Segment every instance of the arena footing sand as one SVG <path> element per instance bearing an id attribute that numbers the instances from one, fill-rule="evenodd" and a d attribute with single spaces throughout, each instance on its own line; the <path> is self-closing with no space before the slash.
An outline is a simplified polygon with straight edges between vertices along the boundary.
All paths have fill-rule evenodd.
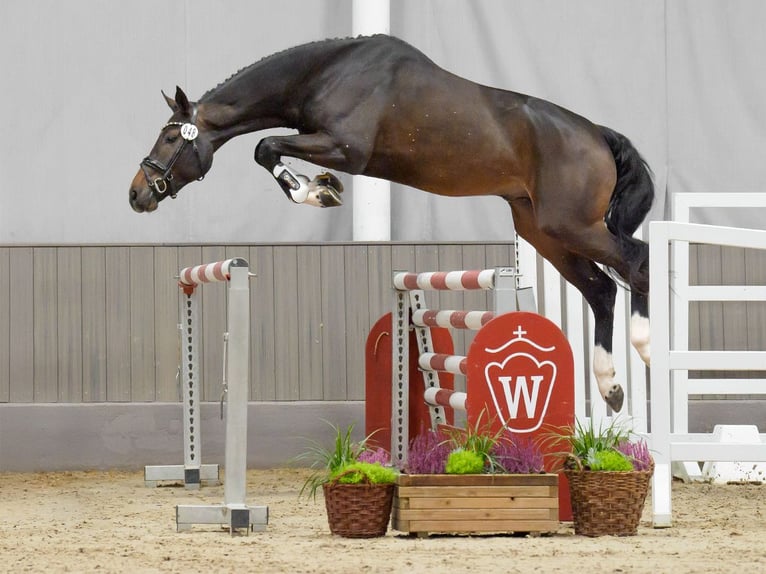
<path id="1" fill-rule="evenodd" d="M 297 496 L 308 471 L 301 469 L 248 471 L 248 504 L 269 506 L 270 523 L 266 531 L 232 536 L 216 527 L 199 526 L 188 532 L 175 532 L 175 505 L 180 504 L 217 504 L 223 500 L 223 486 L 213 486 L 190 492 L 181 487 L 145 488 L 141 472 L 0 473 L 0 570 L 8 572 L 128 572 L 134 574 L 148 572 L 359 573 L 440 572 L 651 573 L 766 572 L 766 485 L 673 484 L 673 528 L 652 529 L 649 500 L 637 536 L 589 538 L 575 536 L 571 524 L 563 523 L 557 533 L 548 536 L 526 537 L 500 536 L 452 536 L 410 537 L 391 531 L 383 538 L 355 540 L 330 535 L 321 496 L 315 501 Z"/>

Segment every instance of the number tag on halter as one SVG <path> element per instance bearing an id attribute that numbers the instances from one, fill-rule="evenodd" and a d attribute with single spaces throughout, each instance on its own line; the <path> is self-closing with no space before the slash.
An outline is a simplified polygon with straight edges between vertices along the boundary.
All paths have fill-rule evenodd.
<path id="1" fill-rule="evenodd" d="M 183 138 L 188 141 L 192 141 L 197 138 L 198 134 L 198 128 L 194 125 L 190 123 L 186 123 L 181 126 L 180 134 Z"/>

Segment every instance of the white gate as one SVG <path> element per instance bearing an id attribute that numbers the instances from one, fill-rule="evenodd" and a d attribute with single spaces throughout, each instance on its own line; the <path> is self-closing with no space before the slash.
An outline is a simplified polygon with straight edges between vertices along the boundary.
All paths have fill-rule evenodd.
<path id="1" fill-rule="evenodd" d="M 655 461 L 655 473 L 653 479 L 653 522 L 656 527 L 671 526 L 671 462 L 676 461 L 766 461 L 766 444 L 744 444 L 728 442 L 713 442 L 713 434 L 688 433 L 688 394 L 731 393 L 766 394 L 766 383 L 759 379 L 717 379 L 688 381 L 688 370 L 762 370 L 766 360 L 766 351 L 688 351 L 688 309 L 690 301 L 766 301 L 766 286 L 689 286 L 688 263 L 688 245 L 694 243 L 761 249 L 766 249 L 766 231 L 675 222 L 651 222 L 650 227 L 650 332 L 652 348 L 651 387 L 651 445 Z M 671 371 L 677 374 L 671 383 Z"/>

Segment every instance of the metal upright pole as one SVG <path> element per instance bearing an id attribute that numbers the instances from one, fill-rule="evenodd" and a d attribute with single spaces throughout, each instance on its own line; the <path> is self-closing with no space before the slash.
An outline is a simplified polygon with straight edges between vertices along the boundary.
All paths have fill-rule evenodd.
<path id="1" fill-rule="evenodd" d="M 241 505 L 245 508 L 246 475 L 248 383 L 249 379 L 249 340 L 250 328 L 248 271 L 247 262 L 241 259 L 235 259 L 230 266 L 230 278 L 228 312 L 228 356 L 227 373 L 228 387 L 226 407 L 225 483 L 225 505 Z"/>

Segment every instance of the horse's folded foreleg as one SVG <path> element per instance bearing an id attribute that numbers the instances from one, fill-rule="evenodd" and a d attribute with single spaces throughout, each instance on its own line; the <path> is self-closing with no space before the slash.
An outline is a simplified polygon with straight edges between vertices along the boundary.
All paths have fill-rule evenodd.
<path id="1" fill-rule="evenodd" d="M 344 190 L 340 180 L 331 173 L 323 173 L 309 181 L 308 177 L 297 173 L 282 162 L 281 157 L 286 155 L 321 165 L 342 165 L 345 157 L 328 135 L 319 134 L 302 134 L 290 136 L 274 136 L 262 139 L 255 151 L 255 160 L 272 174 L 288 198 L 297 203 L 304 203 L 320 207 L 334 207 L 342 204 L 340 194 Z"/>

